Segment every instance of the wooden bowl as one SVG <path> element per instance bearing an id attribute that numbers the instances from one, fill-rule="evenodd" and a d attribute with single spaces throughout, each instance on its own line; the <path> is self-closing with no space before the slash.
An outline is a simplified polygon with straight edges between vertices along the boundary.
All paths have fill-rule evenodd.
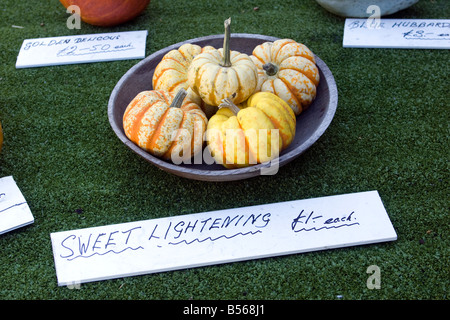
<path id="1" fill-rule="evenodd" d="M 309 108 L 297 117 L 297 121 L 295 139 L 287 149 L 283 150 L 278 158 L 270 162 L 237 169 L 226 169 L 221 164 L 212 163 L 207 157 L 202 155 L 200 161 L 191 160 L 191 164 L 182 163 L 177 165 L 171 162 L 163 160 L 154 156 L 137 146 L 126 137 L 123 128 L 123 114 L 130 101 L 141 91 L 152 89 L 152 79 L 155 68 L 165 54 L 171 50 L 179 48 L 183 43 L 191 43 L 203 46 L 210 45 L 216 48 L 221 48 L 223 44 L 223 35 L 213 35 L 189 40 L 169 46 L 152 54 L 135 65 L 120 79 L 113 90 L 109 100 L 108 109 L 108 117 L 112 128 L 120 140 L 135 153 L 159 168 L 175 175 L 191 179 L 206 181 L 229 181 L 245 179 L 261 175 L 268 175 L 275 174 L 282 166 L 296 158 L 315 143 L 325 131 L 333 119 L 337 106 L 338 98 L 337 87 L 333 76 L 327 65 L 316 55 L 316 61 L 320 74 L 320 80 L 316 98 Z M 231 35 L 230 44 L 231 49 L 250 55 L 255 47 L 263 42 L 279 40 L 278 38 L 261 35 L 236 33 Z"/>

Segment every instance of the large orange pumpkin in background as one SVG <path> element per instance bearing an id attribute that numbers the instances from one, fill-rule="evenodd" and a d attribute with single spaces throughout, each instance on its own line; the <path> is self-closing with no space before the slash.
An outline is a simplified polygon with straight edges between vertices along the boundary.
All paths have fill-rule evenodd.
<path id="1" fill-rule="evenodd" d="M 142 12 L 144 11 L 150 2 L 150 0 L 60 0 L 66 9 L 67 8 L 72 5 L 77 5 L 80 9 L 81 20 L 89 24 L 99 26 L 103 26 L 105 27 L 118 25 L 126 22 L 138 16 Z"/>

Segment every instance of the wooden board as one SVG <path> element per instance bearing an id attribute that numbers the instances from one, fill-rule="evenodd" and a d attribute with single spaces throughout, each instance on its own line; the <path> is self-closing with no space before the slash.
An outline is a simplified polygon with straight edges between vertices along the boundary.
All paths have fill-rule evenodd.
<path id="1" fill-rule="evenodd" d="M 33 223 L 34 219 L 26 200 L 21 192 L 12 176 L 8 176 L 0 179 L 0 234 L 2 234 Z"/>
<path id="2" fill-rule="evenodd" d="M 218 264 L 329 249 L 395 240 L 397 236 L 377 191 L 358 193 L 261 205 L 162 218 L 75 230 L 52 233 L 51 238 L 57 277 L 59 285 L 71 285 L 87 282 Z"/>
<path id="3" fill-rule="evenodd" d="M 343 46 L 354 48 L 383 48 L 418 49 L 450 49 L 450 20 L 446 19 L 346 19 L 344 29 Z"/>
<path id="4" fill-rule="evenodd" d="M 102 62 L 108 61 L 134 59 L 140 59 L 145 57 L 147 30 L 143 31 L 135 31 L 81 35 L 53 37 L 30 39 L 24 40 L 19 52 L 16 63 L 16 68 L 23 68 L 40 67 L 70 64 Z"/>

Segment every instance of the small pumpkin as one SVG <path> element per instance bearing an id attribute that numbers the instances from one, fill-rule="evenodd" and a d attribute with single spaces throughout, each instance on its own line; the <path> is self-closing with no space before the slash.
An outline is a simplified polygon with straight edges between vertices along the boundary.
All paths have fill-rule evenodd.
<path id="1" fill-rule="evenodd" d="M 218 106 L 224 98 L 233 97 L 232 101 L 236 104 L 243 102 L 254 92 L 258 80 L 257 69 L 252 60 L 248 55 L 235 51 L 230 50 L 230 27 L 231 19 L 227 19 L 224 24 L 225 26 L 225 32 L 223 48 L 211 50 L 207 51 L 196 56 L 191 63 L 188 69 L 188 83 L 191 89 L 203 99 L 208 105 Z"/>
<path id="2" fill-rule="evenodd" d="M 138 16 L 142 12 L 144 11 L 150 2 L 150 0 L 59 0 L 66 9 L 71 5 L 75 5 L 79 7 L 81 20 L 92 25 L 108 27 L 118 25 L 126 22 Z"/>
<path id="3" fill-rule="evenodd" d="M 226 98 L 220 106 L 216 114 L 210 118 L 206 133 L 206 138 L 209 149 L 216 162 L 227 168 L 239 168 L 258 163 L 263 163 L 271 160 L 278 156 L 280 152 L 290 145 L 295 137 L 296 123 L 296 116 L 286 102 L 274 94 L 267 92 L 257 92 L 250 96 L 246 102 L 239 107 Z"/>
<path id="4" fill-rule="evenodd" d="M 201 106 L 206 115 L 210 117 L 216 110 L 205 104 L 199 96 L 191 90 L 188 84 L 187 73 L 188 68 L 194 57 L 203 52 L 214 49 L 212 46 L 206 46 L 202 48 L 201 46 L 194 44 L 187 43 L 182 45 L 178 49 L 174 49 L 165 54 L 155 69 L 152 80 L 152 86 L 154 90 L 163 90 L 176 93 L 181 88 L 187 90 L 190 99 L 197 104 Z"/>
<path id="5" fill-rule="evenodd" d="M 307 109 L 315 98 L 317 89 L 320 79 L 319 73 L 313 52 L 303 44 L 290 39 L 281 39 L 273 42 L 266 42 L 255 47 L 252 53 L 251 58 L 258 69 L 258 82 L 257 91 L 265 91 L 273 93 L 285 100 L 291 107 L 298 116 L 303 110 Z"/>
<path id="6" fill-rule="evenodd" d="M 203 149 L 203 137 L 208 121 L 206 116 L 198 105 L 193 102 L 187 97 L 187 90 L 180 89 L 177 94 L 161 90 L 152 90 L 140 92 L 130 103 L 125 110 L 123 118 L 123 126 L 126 136 L 133 142 L 140 147 L 153 155 L 166 160 L 188 161 L 192 157 Z"/>

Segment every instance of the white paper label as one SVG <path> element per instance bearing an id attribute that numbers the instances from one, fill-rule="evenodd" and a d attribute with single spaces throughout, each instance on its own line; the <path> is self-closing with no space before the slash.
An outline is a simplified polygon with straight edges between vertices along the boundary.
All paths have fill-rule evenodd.
<path id="1" fill-rule="evenodd" d="M 397 236 L 382 203 L 377 191 L 293 201 L 207 212 L 90 228 L 52 233 L 51 238 L 57 277 L 59 285 L 73 285 L 87 282 L 187 268 L 319 250 L 396 240 Z"/>
<path id="2" fill-rule="evenodd" d="M 368 48 L 398 48 L 421 49 L 450 49 L 450 20 L 434 19 L 346 19 L 345 24 L 343 42 L 343 47 Z"/>
<path id="3" fill-rule="evenodd" d="M 145 57 L 147 31 L 132 31 L 128 32 L 93 34 L 45 38 L 31 39 L 24 40 L 17 58 L 16 64 L 16 68 L 38 67 L 47 66 L 69 64 L 98 62 L 131 59 L 140 59 Z"/>
<path id="4" fill-rule="evenodd" d="M 12 176 L 8 176 L 0 179 L 0 234 L 5 233 L 32 223 L 34 222 L 34 218 L 24 197 L 17 185 Z"/>

